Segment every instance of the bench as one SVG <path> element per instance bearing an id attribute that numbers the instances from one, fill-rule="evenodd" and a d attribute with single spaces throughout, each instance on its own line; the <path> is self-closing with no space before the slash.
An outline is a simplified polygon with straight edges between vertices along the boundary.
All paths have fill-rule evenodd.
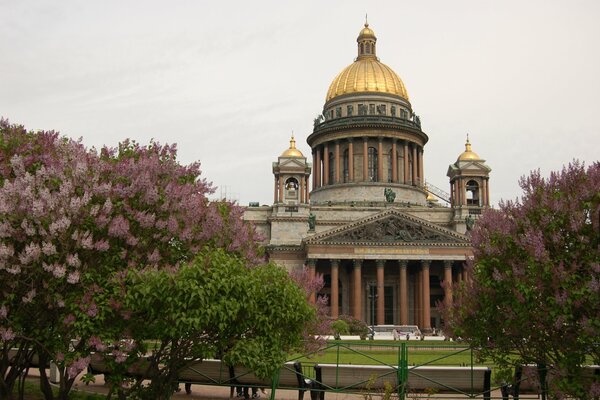
<path id="1" fill-rule="evenodd" d="M 195 361 L 178 372 L 178 382 L 185 384 L 185 392 L 191 395 L 191 384 L 219 386 L 227 386 L 231 388 L 230 395 L 232 397 L 234 388 L 239 386 L 248 387 L 268 387 L 273 390 L 280 389 L 298 390 L 298 399 L 303 400 L 304 393 L 311 388 L 311 381 L 302 374 L 302 367 L 300 362 L 289 362 L 284 364 L 273 379 L 259 379 L 250 369 L 243 367 L 230 367 L 221 360 L 211 359 L 207 359 L 200 361 Z M 102 355 L 93 353 L 88 369 L 89 373 L 96 374 L 110 375 L 111 369 Z M 128 376 L 137 377 L 142 377 L 147 368 L 147 360 L 142 359 L 128 370 Z"/>
<path id="2" fill-rule="evenodd" d="M 405 392 L 421 392 L 432 391 L 436 393 L 448 393 L 469 395 L 469 397 L 476 397 L 481 396 L 486 400 L 490 400 L 491 378 L 491 369 L 484 367 L 420 366 L 422 367 L 410 367 L 404 389 Z M 313 391 L 319 393 L 320 400 L 324 400 L 325 391 L 353 393 L 374 390 L 383 390 L 387 382 L 397 392 L 400 385 L 398 378 L 398 367 L 383 365 L 351 365 L 319 364 L 314 367 L 316 376 L 313 386 Z"/>
<path id="3" fill-rule="evenodd" d="M 241 386 L 254 387 L 268 387 L 272 390 L 279 389 L 298 390 L 298 400 L 303 400 L 305 392 L 312 388 L 312 380 L 307 378 L 303 373 L 301 363 L 298 361 L 285 363 L 278 371 L 273 378 L 263 379 L 258 378 L 250 369 L 243 367 L 234 367 L 235 379 Z"/>

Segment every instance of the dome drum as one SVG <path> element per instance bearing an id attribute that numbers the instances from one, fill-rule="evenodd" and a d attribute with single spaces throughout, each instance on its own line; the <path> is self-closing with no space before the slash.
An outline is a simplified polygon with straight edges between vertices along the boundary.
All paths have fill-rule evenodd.
<path id="1" fill-rule="evenodd" d="M 397 194 L 394 203 L 402 203 L 423 206 L 427 206 L 427 192 L 421 187 L 402 184 L 395 184 L 387 182 L 364 182 L 359 185 L 351 183 L 330 185 L 321 187 L 311 192 L 311 205 L 319 205 L 377 203 L 385 203 L 384 190 L 389 187 Z"/>

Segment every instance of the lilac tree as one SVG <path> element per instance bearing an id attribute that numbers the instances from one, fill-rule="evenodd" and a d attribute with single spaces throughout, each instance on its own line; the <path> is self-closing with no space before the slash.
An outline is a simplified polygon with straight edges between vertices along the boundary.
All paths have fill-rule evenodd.
<path id="1" fill-rule="evenodd" d="M 87 366 L 91 352 L 113 341 L 117 347 L 130 312 L 122 305 L 120 293 L 115 294 L 114 287 L 122 283 L 130 270 L 157 269 L 176 271 L 206 245 L 220 247 L 240 256 L 250 265 L 259 260 L 253 228 L 241 222 L 241 209 L 232 204 L 209 202 L 206 196 L 214 189 L 201 178 L 199 164 L 181 165 L 176 159 L 176 148 L 155 143 L 145 146 L 126 141 L 116 149 L 88 150 L 80 143 L 60 137 L 54 132 L 28 132 L 22 127 L 0 120 L 0 279 L 3 283 L 0 292 L 0 397 L 11 399 L 16 379 L 30 366 L 34 352 L 42 367 L 52 360 L 57 361 L 61 380 L 58 398 L 65 399 L 77 375 Z M 54 398 L 44 369 L 40 367 L 42 391 L 47 399 Z"/>
<path id="2" fill-rule="evenodd" d="M 461 337 L 473 346 L 480 348 L 482 356 L 494 360 L 497 365 L 506 368 L 520 364 L 538 364 L 542 389 L 547 389 L 546 373 L 554 377 L 550 381 L 550 392 L 557 397 L 567 394 L 580 398 L 597 397 L 600 392 L 600 383 L 596 375 L 595 380 L 582 378 L 581 365 L 600 362 L 600 162 L 587 167 L 575 161 L 562 170 L 551 174 L 549 178 L 543 178 L 538 171 L 519 181 L 524 193 L 520 200 L 502 202 L 497 210 L 488 210 L 481 216 L 472 232 L 474 257 L 470 262 L 470 278 L 458 292 L 457 300 L 451 308 L 445 310 L 446 329 L 456 337 Z"/>

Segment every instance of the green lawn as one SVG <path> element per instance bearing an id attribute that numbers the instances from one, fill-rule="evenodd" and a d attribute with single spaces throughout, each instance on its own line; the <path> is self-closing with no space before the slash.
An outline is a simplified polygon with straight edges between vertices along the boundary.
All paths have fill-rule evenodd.
<path id="1" fill-rule="evenodd" d="M 39 387 L 39 383 L 37 379 L 30 379 L 28 378 L 25 383 L 25 400 L 45 400 L 41 392 Z M 73 400 L 104 400 L 107 398 L 102 395 L 85 393 L 72 390 L 70 394 L 69 398 Z M 53 391 L 57 394 L 59 392 L 56 390 Z"/>
<path id="2" fill-rule="evenodd" d="M 308 363 L 372 364 L 390 364 L 397 365 L 399 361 L 400 347 L 398 342 L 384 342 L 354 341 L 352 342 L 330 342 L 328 347 L 325 351 L 309 356 L 298 356 L 299 360 Z M 459 345 L 436 342 L 416 342 L 407 344 L 409 365 L 420 365 L 424 364 L 433 365 L 471 365 L 472 359 L 471 351 L 463 346 Z"/>

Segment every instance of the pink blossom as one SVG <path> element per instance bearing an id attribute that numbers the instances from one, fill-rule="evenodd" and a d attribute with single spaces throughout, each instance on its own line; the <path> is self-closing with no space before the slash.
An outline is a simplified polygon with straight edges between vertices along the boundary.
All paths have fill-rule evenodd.
<path id="1" fill-rule="evenodd" d="M 106 350 L 106 345 L 104 345 L 101 339 L 97 336 L 91 336 L 88 340 L 88 345 L 98 351 L 102 351 Z"/>
<path id="2" fill-rule="evenodd" d="M 148 255 L 148 262 L 152 264 L 157 264 L 160 259 L 160 254 L 158 250 L 158 249 L 155 248 L 153 252 Z"/>
<path id="3" fill-rule="evenodd" d="M 92 317 L 96 317 L 98 313 L 98 309 L 96 304 L 95 303 L 91 303 L 93 304 L 90 304 L 86 312 L 88 316 Z"/>
<path id="4" fill-rule="evenodd" d="M 42 245 L 42 251 L 44 255 L 49 256 L 56 254 L 56 248 L 54 244 L 50 242 L 44 242 Z"/>
<path id="5" fill-rule="evenodd" d="M 129 222 L 122 215 L 118 215 L 113 218 L 109 225 L 108 233 L 112 236 L 120 238 L 126 238 L 129 233 Z"/>
<path id="6" fill-rule="evenodd" d="M 13 275 L 16 275 L 20 273 L 21 271 L 21 267 L 18 265 L 11 265 L 13 266 L 8 266 L 5 268 L 7 272 Z"/>
<path id="7" fill-rule="evenodd" d="M 4 319 L 6 318 L 8 314 L 8 310 L 6 306 L 4 305 L 3 304 L 0 308 L 0 319 Z"/>
<path id="8" fill-rule="evenodd" d="M 66 260 L 68 265 L 75 268 L 79 267 L 81 264 L 81 263 L 77 254 L 68 254 Z"/>
<path id="9" fill-rule="evenodd" d="M 75 284 L 79 282 L 80 276 L 79 272 L 78 271 L 74 271 L 74 272 L 69 273 L 67 278 L 67 282 L 71 284 Z"/>
<path id="10" fill-rule="evenodd" d="M 22 297 L 22 301 L 27 304 L 27 303 L 31 303 L 36 294 L 36 288 L 32 289 L 26 294 L 27 295 Z"/>
<path id="11" fill-rule="evenodd" d="M 63 217 L 51 223 L 49 229 L 51 235 L 55 235 L 58 233 L 62 233 L 66 231 L 69 227 L 71 225 L 71 221 L 67 218 Z"/>
<path id="12" fill-rule="evenodd" d="M 15 334 L 11 328 L 10 327 L 8 328 L 0 327 L 0 339 L 5 342 L 12 340 L 15 336 Z"/>
<path id="13" fill-rule="evenodd" d="M 96 250 L 101 251 L 105 251 L 109 250 L 110 246 L 107 240 L 106 240 L 103 239 L 96 242 L 95 241 L 94 247 Z"/>
<path id="14" fill-rule="evenodd" d="M 113 355 L 115 358 L 115 362 L 118 363 L 122 363 L 126 361 L 127 357 L 126 353 L 120 350 L 115 350 L 113 351 Z"/>
<path id="15" fill-rule="evenodd" d="M 6 259 L 14 255 L 14 249 L 12 245 L 8 244 L 0 243 L 0 259 Z"/>
<path id="16" fill-rule="evenodd" d="M 67 370 L 67 374 L 69 378 L 74 378 L 88 366 L 90 361 L 90 356 L 88 356 L 83 358 L 79 358 L 72 363 L 68 368 Z"/>
<path id="17" fill-rule="evenodd" d="M 52 272 L 53 274 L 56 278 L 63 278 L 66 272 L 66 267 L 63 265 L 55 264 Z"/>
<path id="18" fill-rule="evenodd" d="M 68 314 L 63 320 L 63 324 L 66 326 L 68 326 L 72 324 L 75 320 L 75 316 L 72 314 Z"/>

